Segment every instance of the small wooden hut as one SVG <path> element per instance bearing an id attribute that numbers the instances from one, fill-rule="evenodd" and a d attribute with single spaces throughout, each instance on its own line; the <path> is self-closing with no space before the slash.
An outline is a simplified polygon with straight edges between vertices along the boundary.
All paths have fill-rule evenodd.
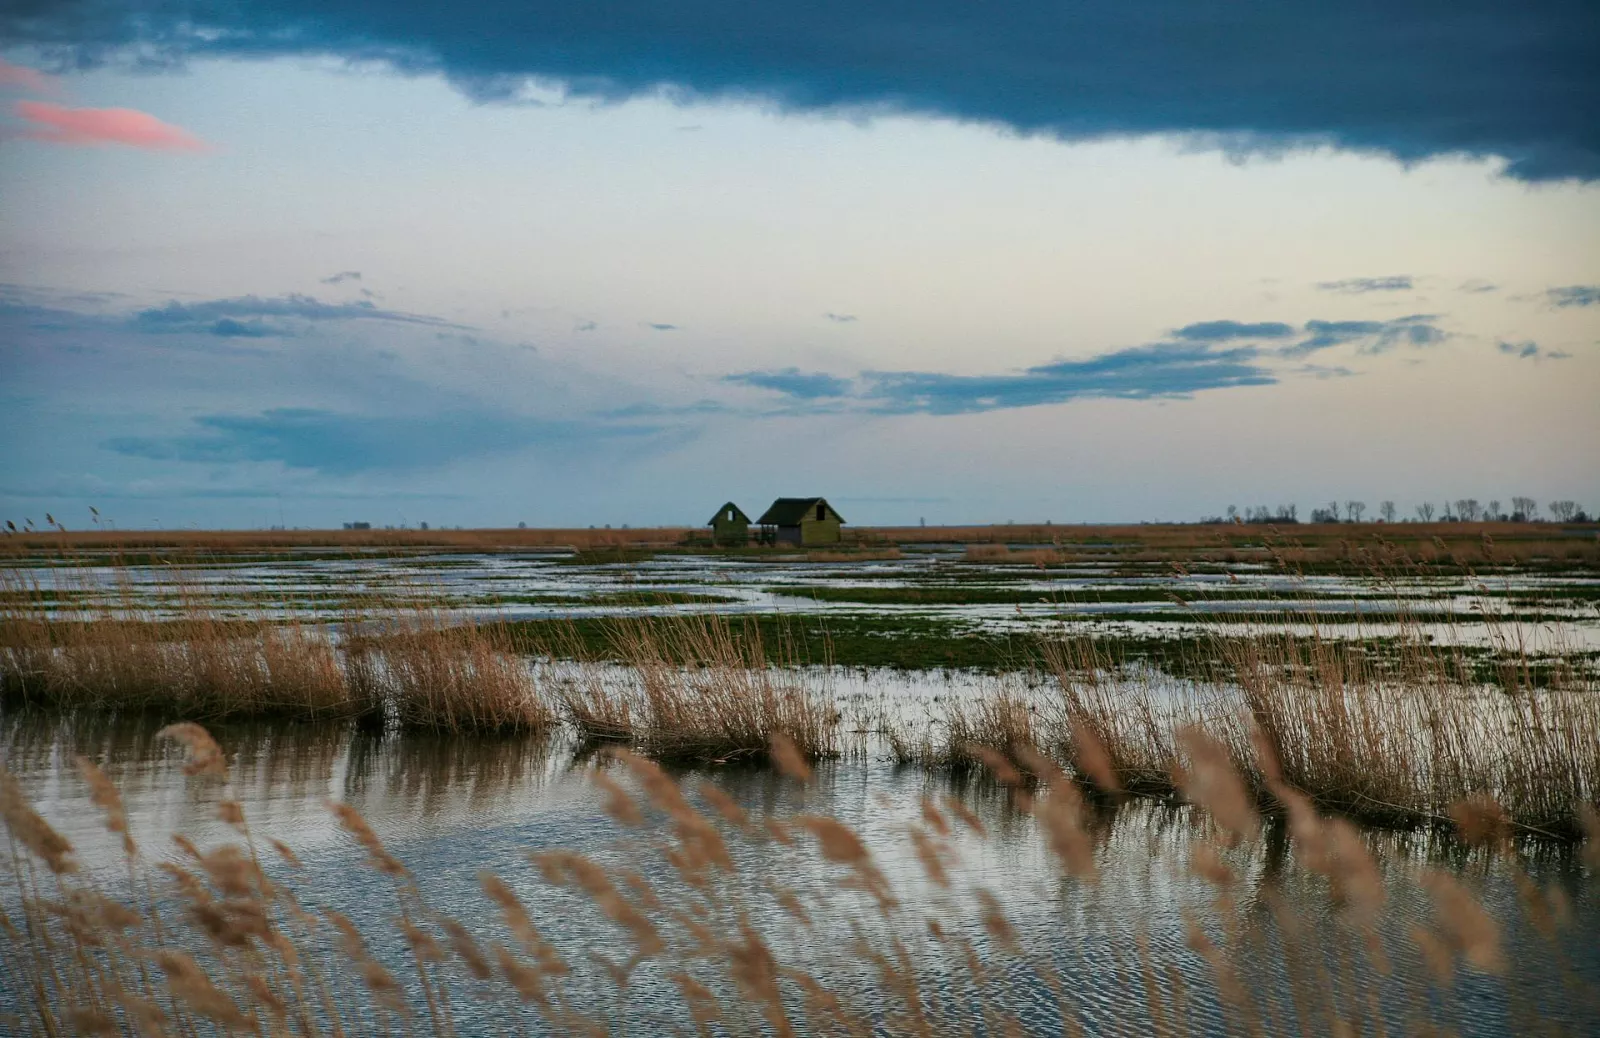
<path id="1" fill-rule="evenodd" d="M 762 540 L 767 543 L 808 546 L 840 543 L 843 518 L 822 498 L 778 498 L 758 520 L 761 527 Z"/>
<path id="2" fill-rule="evenodd" d="M 729 501 L 724 504 L 709 521 L 712 533 L 712 541 L 714 545 L 742 546 L 748 543 L 750 519 L 735 503 Z"/>

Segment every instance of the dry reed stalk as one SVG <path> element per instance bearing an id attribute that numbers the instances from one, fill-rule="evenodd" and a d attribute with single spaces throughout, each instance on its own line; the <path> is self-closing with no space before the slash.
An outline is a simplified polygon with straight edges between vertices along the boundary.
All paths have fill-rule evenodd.
<path id="1" fill-rule="evenodd" d="M 1035 748 L 1041 736 L 1036 704 L 1013 689 L 1002 679 L 990 684 L 974 703 L 955 696 L 944 696 L 937 712 L 913 730 L 895 721 L 886 720 L 883 725 L 890 756 L 894 763 L 961 773 L 987 765 L 979 748 L 994 748 L 1003 754 L 1014 755 L 1018 748 Z"/>
<path id="2" fill-rule="evenodd" d="M 27 1033 L 57 1033 L 65 1022 L 94 1033 L 117 1019 L 137 1020 L 143 1031 L 190 1033 L 214 1025 L 223 1030 L 318 1033 L 322 1026 L 297 1008 L 321 981 L 324 940 L 284 886 L 268 883 L 246 851 L 228 844 L 208 851 L 180 842 L 196 873 L 166 862 L 192 925 L 152 929 L 152 913 L 102 896 L 63 870 L 59 895 L 48 900 L 23 892 L 38 939 L 4 945 L 3 956 L 27 978 L 39 1021 Z M 678 1003 L 655 1008 L 696 1029 L 788 1032 L 870 1033 L 869 1017 L 857 1015 L 757 930 L 739 894 L 706 884 L 705 867 L 732 868 L 723 839 L 660 766 L 622 750 L 619 755 L 642 790 L 678 831 L 680 859 L 698 858 L 701 871 L 682 874 L 689 899 L 628 869 L 610 872 L 586 856 L 555 850 L 536 859 L 552 878 L 587 892 L 596 910 L 629 933 L 640 954 L 658 958 Z M 1261 939 L 1230 906 L 1216 918 L 1187 917 L 1189 943 L 1211 967 L 1210 980 L 1178 975 L 1169 956 L 1140 937 L 1137 963 L 1116 955 L 1115 1011 L 1146 1016 L 1155 1033 L 1178 1034 L 1199 1026 L 1188 989 L 1199 983 L 1225 1006 L 1230 1027 L 1254 1034 L 1341 1025 L 1363 1033 L 1385 1018 L 1375 1002 L 1365 1007 L 1349 994 L 1374 991 L 1368 974 L 1346 962 L 1361 944 L 1329 954 L 1314 920 L 1300 919 L 1267 892 L 1289 974 L 1283 1011 L 1250 992 L 1251 963 L 1259 960 Z M 398 933 L 419 968 L 421 995 L 399 983 L 349 918 L 329 914 L 336 945 L 355 968 L 323 1010 L 337 1035 L 341 1016 L 373 1025 L 369 1008 L 393 1015 L 407 1031 L 454 1034 L 448 990 L 469 983 L 484 1012 L 500 997 L 534 1006 L 556 1032 L 600 1033 L 600 1023 L 572 1011 L 565 985 L 573 973 L 505 882 L 485 872 L 482 886 L 531 964 L 451 918 L 424 912 L 442 930 L 442 940 L 403 912 Z M 944 1002 L 933 984 L 943 967 L 922 958 L 926 945 L 908 945 L 891 922 L 871 931 L 852 921 L 858 948 L 878 979 L 865 991 L 895 1028 L 926 1034 L 983 1028 L 1002 1034 L 1021 1027 L 1004 967 L 983 963 L 971 942 L 932 923 L 933 940 L 957 953 L 975 984 L 976 1002 Z M 1335 894 L 1368 934 L 1385 885 L 1352 825 L 1323 818 L 1286 783 L 1263 738 L 1259 771 L 1289 811 L 1295 854 L 1335 882 Z M 1457 955 L 1476 968 L 1515 974 L 1520 967 L 1500 945 L 1498 925 L 1461 881 L 1430 872 L 1421 881 L 1435 904 L 1437 931 L 1420 930 L 1415 938 L 1442 978 L 1452 978 Z M 1050 756 L 1021 745 L 1014 750 L 1020 769 L 994 750 L 983 753 L 1012 783 L 1038 782 L 1032 807 L 1046 843 L 1070 872 L 1092 876 L 1097 865 L 1078 787 Z M 1253 824 L 1248 795 L 1229 745 L 1187 731 L 1180 736 L 1184 788 L 1229 828 L 1247 833 Z M 834 818 L 803 814 L 795 825 L 815 837 L 822 861 L 845 866 L 892 921 L 897 895 L 860 836 Z M 931 880 L 951 882 L 948 810 L 980 835 L 985 827 L 968 805 L 952 798 L 942 808 L 925 802 L 912 840 Z M 978 926 L 1007 957 L 1027 959 L 1038 934 L 1024 931 L 998 886 L 970 891 Z M 25 835 L 45 824 L 12 786 L 5 794 L 5 818 L 19 844 L 42 860 L 65 850 Z M 1235 868 L 1210 843 L 1194 843 L 1191 871 L 1225 892 L 1241 881 Z M 406 875 L 371 826 L 352 809 L 335 810 L 383 873 Z M 1523 882 L 1522 911 L 1552 932 L 1562 906 Z M 1069 1034 L 1078 1021 L 1072 993 L 1050 966 L 1039 966 Z M 815 913 L 839 910 L 823 896 L 808 910 L 793 891 L 773 886 L 774 900 L 809 926 Z M 134 963 L 152 961 L 168 979 L 164 995 L 141 995 Z M 120 797 L 99 772 L 85 771 L 91 798 L 115 817 Z M 634 964 L 588 959 L 616 982 L 620 1009 Z M 1417 991 L 1413 1009 L 1432 1022 L 1446 993 Z M 1481 799 L 1471 806 L 1475 816 L 1498 818 L 1495 806 Z M 1381 945 L 1370 944 L 1369 966 L 1384 970 Z M 730 984 L 718 985 L 707 972 L 721 968 Z"/>
<path id="3" fill-rule="evenodd" d="M 639 678 L 638 709 L 631 710 L 634 743 L 655 759 L 699 761 L 766 760 L 776 736 L 785 739 L 805 761 L 836 755 L 838 715 L 832 703 L 810 688 L 797 669 L 769 666 L 759 632 L 753 625 L 736 634 L 727 620 L 714 615 L 637 618 L 615 624 L 611 636 L 617 653 Z"/>
<path id="4" fill-rule="evenodd" d="M 41 817 L 28 802 L 17 779 L 4 764 L 0 764 L 0 817 L 13 837 L 28 851 L 45 863 L 51 872 L 58 875 L 76 871 L 78 865 L 72 858 L 73 846 Z"/>
<path id="5" fill-rule="evenodd" d="M 1062 563 L 1066 560 L 1060 551 L 1053 549 L 1029 549 L 1015 550 L 1005 543 L 968 545 L 962 560 L 970 563 L 1037 566 L 1041 568 Z"/>
<path id="6" fill-rule="evenodd" d="M 263 605 L 242 618 L 228 615 L 177 567 L 157 572 L 157 580 L 140 591 L 124 570 L 114 574 L 115 598 L 98 605 L 62 608 L 35 585 L 20 591 L 12 577 L 0 571 L 0 694 L 66 709 L 156 709 L 180 715 L 215 717 L 285 714 L 303 717 L 343 717 L 353 713 L 336 651 L 325 631 L 279 620 Z"/>
<path id="7" fill-rule="evenodd" d="M 1383 825 L 1443 824 L 1452 806 L 1471 797 L 1490 796 L 1518 829 L 1571 838 L 1577 833 L 1575 805 L 1600 797 L 1600 701 L 1586 688 L 1531 689 L 1512 694 L 1486 692 L 1462 671 L 1459 659 L 1419 638 L 1405 639 L 1397 666 L 1387 669 L 1348 645 L 1280 636 L 1234 640 L 1220 645 L 1235 674 L 1251 722 L 1271 747 L 1286 781 L 1322 804 Z"/>
<path id="8" fill-rule="evenodd" d="M 1089 781 L 1162 796 L 1176 791 L 1171 765 L 1185 756 L 1179 733 L 1198 729 L 1220 744 L 1252 796 L 1270 801 L 1273 782 L 1298 790 L 1316 803 L 1377 824 L 1404 827 L 1449 825 L 1452 806 L 1475 796 L 1491 796 L 1513 831 L 1563 839 L 1581 836 L 1577 806 L 1600 800 L 1600 698 L 1586 682 L 1497 693 L 1482 688 L 1458 653 L 1414 635 L 1401 638 L 1393 660 L 1380 660 L 1349 642 L 1249 631 L 1214 637 L 1213 644 L 1226 674 L 1207 686 L 1183 683 L 1157 689 L 1148 676 L 1116 666 L 1086 641 L 1047 642 L 1044 653 L 1061 689 L 1058 708 L 1045 713 L 1038 740 Z M 1256 743 L 1265 747 L 1273 763 L 1270 777 L 1257 763 Z"/>
<path id="9" fill-rule="evenodd" d="M 640 957 L 656 956 L 666 948 L 657 928 L 634 904 L 624 897 L 602 867 L 584 856 L 568 851 L 538 852 L 530 856 L 548 881 L 559 886 L 574 882 L 590 897 L 606 916 L 629 933 Z"/>
<path id="10" fill-rule="evenodd" d="M 138 552 L 157 552 L 194 556 L 204 553 L 286 553 L 307 549 L 437 549 L 469 551 L 522 550 L 532 548 L 574 550 L 665 547 L 682 545 L 689 531 L 684 527 L 601 530 L 589 529 L 353 530 L 311 530 L 115 531 L 104 529 L 15 535 L 0 541 L 0 551 L 14 555 L 43 552 L 69 556 L 77 552 L 122 555 Z"/>
<path id="11" fill-rule="evenodd" d="M 1043 644 L 1045 660 L 1056 678 L 1061 696 L 1056 709 L 1045 716 L 1046 733 L 1038 742 L 1059 754 L 1075 772 L 1104 787 L 1162 795 L 1172 793 L 1171 766 L 1178 756 L 1177 732 L 1206 716 L 1206 705 L 1187 690 L 1176 690 L 1162 696 L 1146 679 L 1132 674 L 1099 651 L 1090 639 L 1050 640 Z"/>
<path id="12" fill-rule="evenodd" d="M 361 701 L 389 703 L 402 726 L 457 731 L 549 731 L 558 719 L 538 686 L 528 662 L 514 651 L 507 633 L 500 626 L 450 626 L 441 614 L 419 607 L 400 616 L 380 635 L 353 635 L 346 640 L 350 677 Z"/>

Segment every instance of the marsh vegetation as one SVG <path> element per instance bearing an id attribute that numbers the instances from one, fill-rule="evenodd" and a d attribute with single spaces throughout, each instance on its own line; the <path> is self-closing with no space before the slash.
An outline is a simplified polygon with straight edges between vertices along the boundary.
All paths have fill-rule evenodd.
<path id="1" fill-rule="evenodd" d="M 1466 1004 L 1493 1004 L 1501 1026 L 1597 1020 L 1592 949 L 1576 937 L 1595 908 L 1590 866 L 1600 785 L 1600 700 L 1592 626 L 1595 581 L 1583 558 L 1514 555 L 1483 539 L 1418 560 L 1386 541 L 1342 550 L 1301 546 L 1313 568 L 1364 565 L 1363 576 L 1306 573 L 1283 542 L 1262 543 L 1276 561 L 1204 559 L 1196 543 L 1159 563 L 1112 543 L 854 545 L 825 558 L 752 552 L 697 555 L 620 540 L 562 556 L 474 551 L 326 557 L 294 544 L 290 560 L 216 554 L 157 564 L 32 553 L 0 569 L 0 707 L 8 732 L 4 809 L 16 848 L 4 918 L 10 937 L 3 1003 L 15 1031 L 352 1033 L 380 1029 L 462 1034 L 508 1023 L 548 1033 L 672 1028 L 703 1033 L 1027 1031 L 1124 1026 L 1153 1033 L 1474 1031 Z M 451 853 L 414 871 L 379 832 L 416 809 L 370 821 L 343 805 L 329 818 L 366 853 L 373 874 L 355 881 L 348 855 L 321 839 L 330 872 L 246 820 L 250 790 L 228 779 L 271 758 L 310 756 L 260 809 L 301 829 L 322 790 L 397 752 L 393 782 L 439 805 L 445 827 L 489 810 L 534 773 L 578 778 L 629 837 L 558 827 L 572 842 L 541 837 L 523 877 L 505 873 L 505 846 L 477 896 L 459 886 L 480 869 Z M 191 839 L 147 858 L 108 771 L 116 740 L 85 743 L 73 732 L 147 732 L 166 724 L 189 749 L 212 848 Z M 80 854 L 29 801 L 64 781 L 59 762 L 81 754 L 81 801 L 99 807 L 119 844 Z M 1158 904 L 1175 883 L 1187 890 L 1181 915 L 1142 915 L 1141 930 L 1116 932 L 1114 902 Z M 1069 962 L 1060 955 L 1062 928 L 1116 950 Z M 559 812 L 561 783 L 528 793 L 528 810 Z M 456 882 L 444 903 L 431 896 L 422 869 Z M 1408 905 L 1407 928 L 1385 927 L 1379 905 Z M 1033 901 L 1057 906 L 1047 919 L 1018 908 Z"/>
<path id="2" fill-rule="evenodd" d="M 1095 1033 L 1108 1028 L 1167 1035 L 1249 1033 L 1582 1033 L 1600 1019 L 1590 927 L 1597 911 L 1581 870 L 1600 866 L 1593 833 L 1584 862 L 1556 863 L 1517 850 L 1498 804 L 1482 795 L 1452 806 L 1465 842 L 1453 859 L 1370 839 L 1302 797 L 1264 745 L 1249 764 L 1286 810 L 1281 821 L 1262 820 L 1232 747 L 1191 728 L 1178 734 L 1169 777 L 1193 806 L 1166 819 L 1133 801 L 1086 729 L 1077 734 L 1090 780 L 1077 782 L 1027 745 L 970 747 L 986 770 L 965 786 L 900 789 L 864 813 L 780 739 L 769 750 L 781 776 L 752 789 L 735 773 L 678 776 L 625 749 L 604 754 L 580 774 L 596 819 L 578 847 L 551 843 L 548 829 L 522 829 L 524 846 L 486 846 L 478 862 L 441 870 L 442 844 L 409 844 L 424 860 L 410 863 L 376 822 L 343 797 L 322 807 L 326 833 L 311 853 L 279 840 L 246 803 L 269 759 L 222 744 L 196 724 L 161 730 L 184 754 L 163 764 L 170 782 L 188 781 L 202 836 L 172 835 L 174 851 L 146 842 L 139 807 L 107 769 L 80 755 L 70 782 L 91 810 L 70 837 L 36 807 L 12 771 L 0 772 L 0 807 L 14 850 L 7 867 L 0 1011 L 8 1033 L 488 1033 L 508 1028 L 539 1033 Z M 290 771 L 300 789 L 333 759 Z M 479 780 L 516 781 L 521 762 Z M 1167 904 L 1129 919 L 1129 904 Z M 420 778 L 417 758 L 395 773 Z M 79 848 L 99 844 L 98 868 Z"/>

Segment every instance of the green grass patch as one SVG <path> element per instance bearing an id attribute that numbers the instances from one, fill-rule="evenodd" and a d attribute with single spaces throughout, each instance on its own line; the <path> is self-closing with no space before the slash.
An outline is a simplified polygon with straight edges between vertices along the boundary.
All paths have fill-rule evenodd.
<path id="1" fill-rule="evenodd" d="M 761 614 L 733 620 L 736 633 L 746 624 L 759 634 L 766 657 L 774 664 L 825 665 L 922 670 L 940 668 L 1003 672 L 1038 670 L 1045 666 L 1042 635 L 1031 632 L 990 632 L 966 623 L 927 617 L 854 615 L 804 616 Z M 516 621 L 504 625 L 520 650 L 569 658 L 578 655 L 591 659 L 618 659 L 612 645 L 618 622 L 616 618 L 579 617 L 566 619 Z M 1190 632 L 1172 636 L 1094 636 L 1110 658 L 1120 663 L 1143 661 L 1175 672 L 1194 673 L 1210 643 L 1206 635 Z"/>
<path id="2" fill-rule="evenodd" d="M 1200 588 L 1155 586 L 1136 588 L 1044 588 L 1026 589 L 935 584 L 885 587 L 771 586 L 764 589 L 769 593 L 829 602 L 887 605 L 973 605 L 1059 603 L 1128 603 L 1185 601 L 1198 603 L 1255 601 L 1274 602 L 1361 600 L 1359 595 L 1272 589 Z"/>

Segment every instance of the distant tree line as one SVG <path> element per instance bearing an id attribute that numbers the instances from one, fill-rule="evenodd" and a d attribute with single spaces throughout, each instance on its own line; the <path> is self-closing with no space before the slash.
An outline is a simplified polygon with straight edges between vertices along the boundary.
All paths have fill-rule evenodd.
<path id="1" fill-rule="evenodd" d="M 1517 496 L 1510 498 L 1510 511 L 1504 511 L 1501 500 L 1495 499 L 1484 504 L 1471 498 L 1443 502 L 1437 513 L 1433 503 L 1425 502 L 1415 506 L 1415 522 L 1546 522 L 1536 499 Z M 1202 517 L 1202 524 L 1240 523 L 1251 524 L 1294 524 L 1299 522 L 1296 504 L 1286 504 L 1271 508 L 1261 505 L 1241 509 L 1229 504 L 1224 515 Z M 1361 523 L 1368 512 L 1367 503 L 1359 499 L 1342 502 L 1331 501 L 1310 511 L 1308 522 L 1313 523 Z M 1561 523 L 1587 523 L 1596 521 L 1574 500 L 1554 500 L 1547 504 L 1549 521 Z M 1387 523 L 1401 521 L 1395 501 L 1385 500 L 1379 503 L 1375 520 Z"/>

